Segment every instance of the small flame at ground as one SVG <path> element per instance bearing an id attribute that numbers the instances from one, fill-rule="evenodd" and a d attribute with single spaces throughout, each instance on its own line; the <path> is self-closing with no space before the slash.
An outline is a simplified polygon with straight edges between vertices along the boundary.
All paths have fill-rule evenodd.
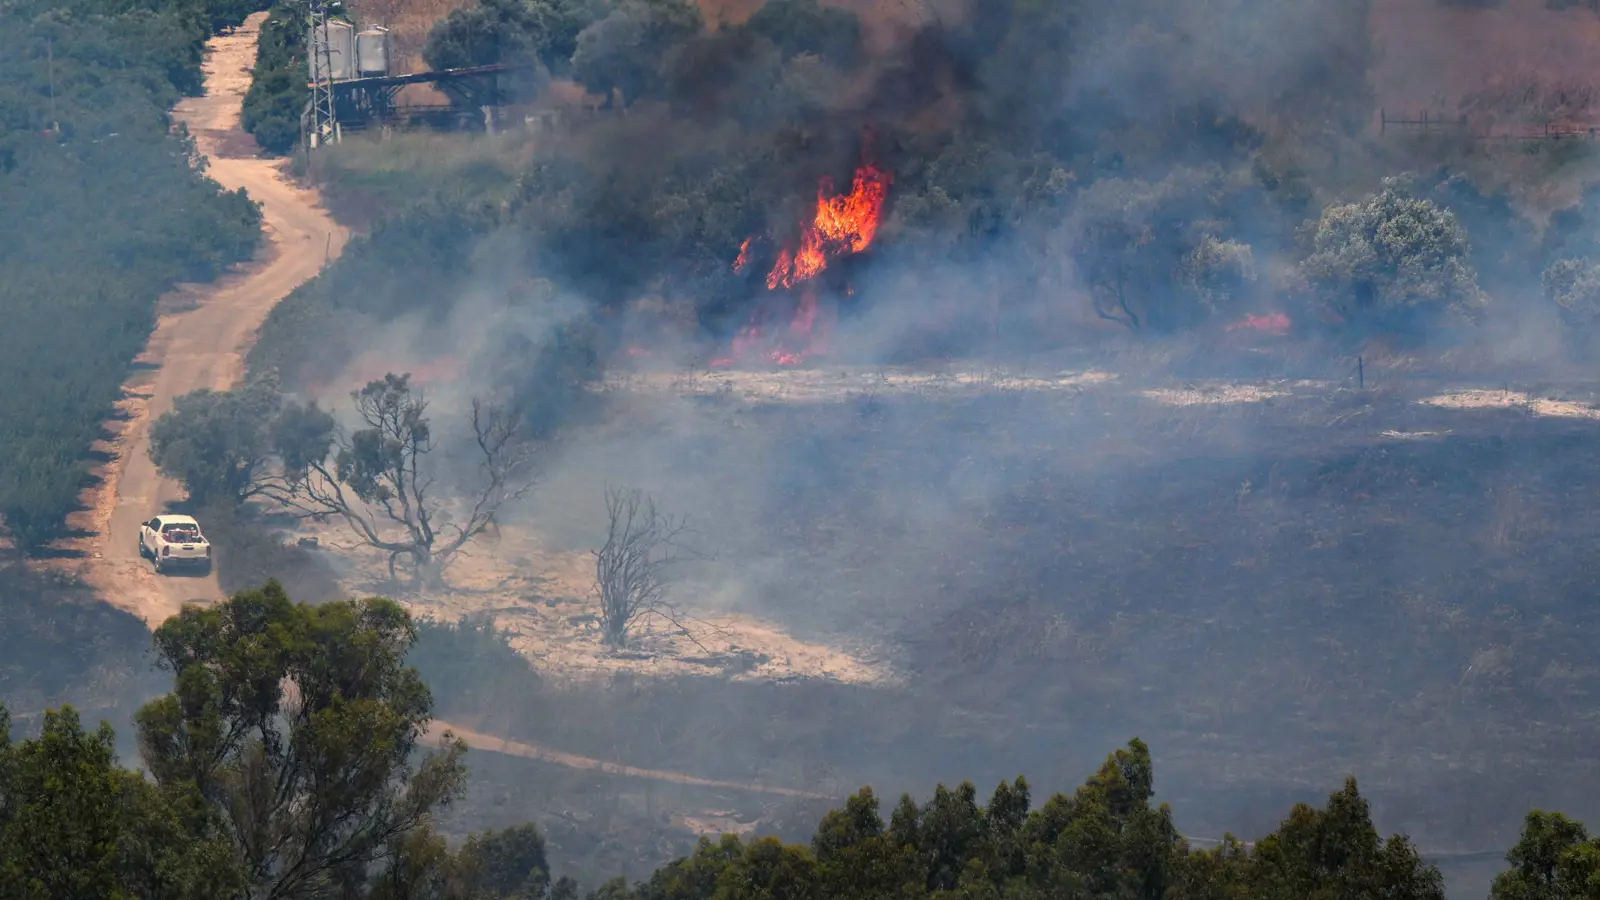
<path id="1" fill-rule="evenodd" d="M 758 307 L 732 342 L 731 355 L 711 361 L 713 367 L 728 366 L 757 354 L 778 365 L 796 365 L 827 350 L 834 322 L 831 308 L 824 310 L 813 287 L 805 286 L 825 270 L 831 260 L 867 250 L 877 234 L 893 176 L 864 161 L 856 171 L 850 193 L 834 196 L 832 179 L 820 179 L 816 211 L 811 222 L 804 225 L 796 245 L 782 249 L 766 280 L 769 290 L 778 291 L 804 286 L 787 328 L 768 333 L 766 320 L 771 312 L 765 304 Z M 733 266 L 738 273 L 749 266 L 752 239 L 746 239 Z"/>
<path id="2" fill-rule="evenodd" d="M 1270 314 L 1258 316 L 1250 313 L 1245 319 L 1226 325 L 1225 331 L 1237 331 L 1243 329 L 1247 329 L 1275 335 L 1286 335 L 1291 327 L 1291 321 L 1288 315 L 1282 312 L 1275 312 Z"/>

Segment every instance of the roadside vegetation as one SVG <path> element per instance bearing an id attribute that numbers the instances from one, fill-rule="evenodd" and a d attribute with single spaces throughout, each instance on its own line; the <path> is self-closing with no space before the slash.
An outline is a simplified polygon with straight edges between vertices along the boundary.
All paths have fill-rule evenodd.
<path id="1" fill-rule="evenodd" d="M 215 29 L 239 23 L 252 7 L 232 0 L 137 0 L 121 4 L 17 2 L 0 6 L 0 320 L 0 379 L 10 386 L 0 397 L 0 526 L 11 543 L 24 551 L 38 551 L 66 532 L 65 516 L 77 507 L 93 461 L 88 455 L 153 327 L 157 297 L 181 281 L 205 281 L 254 253 L 260 234 L 260 212 L 243 192 L 225 192 L 205 176 L 190 138 L 170 131 L 169 109 L 180 97 L 199 93 L 204 41 Z"/>
<path id="2" fill-rule="evenodd" d="M 276 154 L 290 153 L 301 138 L 301 119 L 310 98 L 306 86 L 309 79 L 306 41 L 309 27 L 304 4 L 281 1 L 273 6 L 259 33 L 257 58 L 252 72 L 252 82 L 244 100 L 241 123 L 244 130 L 253 136 L 261 149 Z"/>

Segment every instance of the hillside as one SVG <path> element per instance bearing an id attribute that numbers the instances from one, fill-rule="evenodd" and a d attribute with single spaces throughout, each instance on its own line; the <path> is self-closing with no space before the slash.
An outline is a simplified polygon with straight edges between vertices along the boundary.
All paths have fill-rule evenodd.
<path id="1" fill-rule="evenodd" d="M 1372 75 L 1380 103 L 1394 113 L 1470 111 L 1509 120 L 1521 115 L 1558 117 L 1586 127 L 1599 121 L 1600 73 L 1592 51 L 1600 39 L 1600 15 L 1583 3 L 1571 3 L 1561 10 L 1542 0 L 1505 0 L 1488 4 L 1439 2 L 1435 0 L 1377 0 L 1372 7 L 1372 27 L 1382 53 Z"/>

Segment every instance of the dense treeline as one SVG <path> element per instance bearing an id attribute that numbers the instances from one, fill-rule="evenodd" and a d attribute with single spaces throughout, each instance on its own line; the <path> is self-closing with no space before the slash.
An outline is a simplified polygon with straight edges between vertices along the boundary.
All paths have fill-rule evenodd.
<path id="1" fill-rule="evenodd" d="M 0 379 L 10 387 L 0 397 L 0 516 L 9 539 L 25 549 L 37 548 L 61 534 L 86 482 L 86 456 L 153 326 L 156 297 L 181 280 L 205 280 L 254 252 L 259 236 L 259 211 L 242 192 L 227 193 L 205 177 L 191 139 L 170 131 L 169 109 L 181 96 L 199 93 L 204 42 L 213 29 L 241 22 L 251 5 L 233 0 L 127 0 L 123 2 L 25 2 L 0 5 L 0 322 Z"/>
<path id="2" fill-rule="evenodd" d="M 145 774 L 120 767 L 110 725 L 88 732 L 70 707 L 46 715 L 40 734 L 13 744 L 6 712 L 0 707 L 0 897 L 218 898 L 279 896 L 365 898 L 577 898 L 578 886 L 567 878 L 552 880 L 542 836 L 531 825 L 478 834 L 453 849 L 434 831 L 432 815 L 462 793 L 465 747 L 447 733 L 429 738 L 432 693 L 406 659 L 418 629 L 400 607 L 384 599 L 297 605 L 272 582 L 206 610 L 191 606 L 156 631 L 160 665 L 174 676 L 170 693 L 146 704 L 135 717 Z M 864 788 L 823 818 L 806 846 L 725 835 L 631 886 L 620 878 L 588 894 L 594 900 L 736 900 L 740 898 L 1044 898 L 1048 897 L 1251 898 L 1362 897 L 1443 898 L 1442 878 L 1403 835 L 1381 837 L 1352 778 L 1320 808 L 1301 803 L 1272 834 L 1250 844 L 1228 837 L 1216 848 L 1196 851 L 1177 831 L 1169 807 L 1155 803 L 1151 751 L 1136 739 L 1111 755 L 1081 788 L 1035 805 L 1026 779 L 1001 784 L 983 805 L 972 783 L 937 790 L 921 805 L 904 795 L 885 818 L 877 796 Z M 1600 846 L 1576 821 L 1536 810 L 1493 888 L 1495 899 L 1585 896 L 1600 873 Z M 474 625 L 452 632 L 469 644 L 495 640 Z"/>

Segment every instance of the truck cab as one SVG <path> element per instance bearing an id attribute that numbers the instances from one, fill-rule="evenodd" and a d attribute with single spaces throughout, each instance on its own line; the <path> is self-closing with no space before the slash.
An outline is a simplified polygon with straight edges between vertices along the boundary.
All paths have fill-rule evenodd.
<path id="1" fill-rule="evenodd" d="M 212 558 L 212 546 L 202 533 L 198 522 L 192 517 L 180 515 L 162 515 L 151 519 L 141 525 L 139 536 L 139 556 L 152 560 L 157 574 L 164 574 L 170 570 L 184 568 L 210 573 Z"/>

